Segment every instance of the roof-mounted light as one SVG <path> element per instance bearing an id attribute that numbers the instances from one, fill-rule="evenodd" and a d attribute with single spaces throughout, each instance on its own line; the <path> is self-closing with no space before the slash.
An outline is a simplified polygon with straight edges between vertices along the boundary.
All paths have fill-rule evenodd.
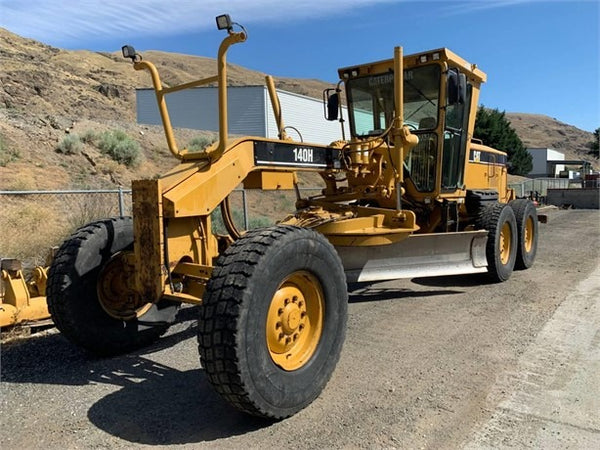
<path id="1" fill-rule="evenodd" d="M 437 51 L 436 53 L 433 53 L 432 58 L 435 62 L 436 61 L 440 59 L 440 55 Z"/>
<path id="2" fill-rule="evenodd" d="M 351 69 L 345 70 L 342 75 L 344 79 L 354 78 L 355 77 L 359 76 L 360 72 L 360 68 L 353 68 Z"/>
<path id="3" fill-rule="evenodd" d="M 426 63 L 427 61 L 427 55 L 421 55 L 419 58 L 419 62 L 422 63 Z"/>

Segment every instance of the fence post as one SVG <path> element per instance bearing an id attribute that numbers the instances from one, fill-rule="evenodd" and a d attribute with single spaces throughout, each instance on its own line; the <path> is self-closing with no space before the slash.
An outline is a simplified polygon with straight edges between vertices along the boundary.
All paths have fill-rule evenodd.
<path id="1" fill-rule="evenodd" d="M 119 186 L 118 191 L 119 211 L 119 216 L 122 217 L 124 216 L 124 203 L 123 190 L 121 186 Z"/>
<path id="2" fill-rule="evenodd" d="M 248 230 L 248 213 L 247 200 L 246 193 L 245 189 L 242 189 L 242 193 L 243 209 L 244 229 Z"/>

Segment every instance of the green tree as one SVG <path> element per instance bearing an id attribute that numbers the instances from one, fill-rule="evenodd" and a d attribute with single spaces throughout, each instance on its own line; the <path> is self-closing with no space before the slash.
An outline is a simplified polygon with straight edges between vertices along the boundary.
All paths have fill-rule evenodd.
<path id="1" fill-rule="evenodd" d="M 474 138 L 481 139 L 487 145 L 507 153 L 510 165 L 509 169 L 509 173 L 517 175 L 526 175 L 532 170 L 532 158 L 521 141 L 516 132 L 511 126 L 504 113 L 496 109 L 487 109 L 482 106 L 480 106 L 477 112 L 474 134 Z"/>
<path id="2" fill-rule="evenodd" d="M 589 149 L 588 153 L 596 157 L 597 158 L 599 158 L 600 154 L 600 128 L 598 128 L 593 132 L 594 136 L 594 140 L 588 143 Z"/>

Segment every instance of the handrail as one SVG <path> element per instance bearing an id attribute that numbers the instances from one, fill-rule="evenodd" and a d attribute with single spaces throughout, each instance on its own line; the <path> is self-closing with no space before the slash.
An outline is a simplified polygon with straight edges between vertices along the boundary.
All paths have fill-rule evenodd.
<path id="1" fill-rule="evenodd" d="M 227 110 L 227 80 L 226 57 L 226 53 L 229 47 L 234 44 L 244 42 L 248 36 L 244 31 L 240 32 L 230 32 L 228 36 L 222 41 L 219 48 L 217 61 L 218 67 L 218 94 L 219 116 L 219 142 L 217 148 L 209 154 L 211 160 L 215 160 L 220 158 L 224 151 L 227 143 L 228 135 Z"/>
<path id="2" fill-rule="evenodd" d="M 273 110 L 275 117 L 278 130 L 279 139 L 283 140 L 287 139 L 287 135 L 285 131 L 280 102 L 278 97 L 272 76 L 268 75 L 265 78 L 265 79 Z"/>
<path id="3" fill-rule="evenodd" d="M 167 88 L 163 88 L 158 70 L 154 64 L 148 61 L 134 60 L 134 70 L 146 70 L 150 72 L 168 146 L 171 153 L 179 160 L 196 159 L 200 156 L 189 154 L 186 148 L 179 151 L 174 135 L 164 95 L 190 88 L 217 82 L 218 86 L 219 130 L 219 142 L 217 147 L 208 154 L 209 158 L 213 160 L 220 158 L 226 147 L 228 135 L 227 114 L 227 86 L 226 53 L 231 45 L 245 41 L 247 36 L 245 32 L 229 32 L 227 37 L 221 42 L 218 53 L 217 62 L 218 75 L 201 79 Z"/>

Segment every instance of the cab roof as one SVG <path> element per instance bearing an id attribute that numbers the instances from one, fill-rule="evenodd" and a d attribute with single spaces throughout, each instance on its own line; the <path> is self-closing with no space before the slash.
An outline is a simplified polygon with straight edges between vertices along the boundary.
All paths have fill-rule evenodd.
<path id="1" fill-rule="evenodd" d="M 471 64 L 447 48 L 436 49 L 403 56 L 403 64 L 405 68 L 412 68 L 438 61 L 446 62 L 451 67 L 457 67 L 473 81 L 480 83 L 484 83 L 487 79 L 487 75 L 478 68 L 476 64 Z M 379 61 L 346 67 L 338 69 L 338 73 L 341 79 L 351 78 L 357 76 L 362 76 L 387 72 L 393 70 L 393 58 Z"/>

